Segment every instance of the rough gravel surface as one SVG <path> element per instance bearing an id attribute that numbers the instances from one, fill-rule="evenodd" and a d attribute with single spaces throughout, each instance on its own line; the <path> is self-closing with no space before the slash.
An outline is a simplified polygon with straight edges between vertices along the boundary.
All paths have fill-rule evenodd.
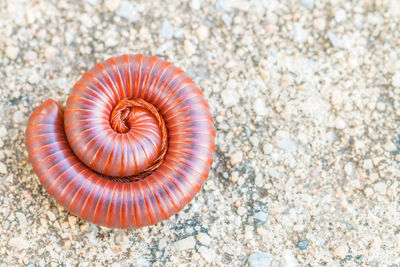
<path id="1" fill-rule="evenodd" d="M 2 0 L 0 7 L 0 266 L 242 266 L 400 266 L 400 33 L 399 29 L 400 7 L 397 0 L 343 0 L 325 1 L 303 0 L 253 0 L 129 1 L 125 0 L 43 1 Z M 96 63 L 124 53 L 143 53 L 161 57 L 184 69 L 199 85 L 211 107 L 217 134 L 215 159 L 209 178 L 196 198 L 183 210 L 169 220 L 144 229 L 121 231 L 95 226 L 70 214 L 53 200 L 40 185 L 28 161 L 24 143 L 24 132 L 27 120 L 34 108 L 49 97 L 64 103 L 73 85 L 83 73 Z"/>

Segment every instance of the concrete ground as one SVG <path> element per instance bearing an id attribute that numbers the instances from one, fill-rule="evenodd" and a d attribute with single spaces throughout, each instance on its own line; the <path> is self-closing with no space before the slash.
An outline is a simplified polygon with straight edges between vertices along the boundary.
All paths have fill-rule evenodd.
<path id="1" fill-rule="evenodd" d="M 243 266 L 400 266 L 400 260 L 400 124 L 400 6 L 397 0 L 283 0 L 253 1 L 240 0 L 142 1 L 110 0 L 46 0 L 40 1 L 2 0 L 0 7 L 0 266 Z M 143 229 L 122 231 L 97 227 L 70 214 L 53 200 L 40 185 L 28 161 L 24 143 L 24 132 L 27 119 L 34 108 L 49 97 L 64 103 L 73 85 L 82 74 L 96 63 L 124 53 L 142 53 L 161 57 L 182 68 L 198 83 L 211 107 L 217 133 L 215 159 L 209 178 L 196 198 L 183 210 L 169 220 Z"/>

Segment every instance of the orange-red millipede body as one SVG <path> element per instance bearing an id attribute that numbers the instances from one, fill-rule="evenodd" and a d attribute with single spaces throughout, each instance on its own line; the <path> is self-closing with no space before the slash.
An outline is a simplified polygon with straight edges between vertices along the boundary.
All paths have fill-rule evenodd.
<path id="1" fill-rule="evenodd" d="M 170 217 L 190 202 L 207 178 L 213 159 L 215 134 L 213 121 L 208 106 L 202 93 L 191 79 L 181 70 L 170 63 L 154 57 L 139 55 L 123 55 L 98 64 L 83 75 L 73 88 L 64 110 L 61 104 L 51 99 L 46 101 L 34 110 L 29 119 L 26 131 L 26 145 L 30 162 L 41 183 L 52 197 L 69 211 L 85 220 L 111 228 L 136 228 L 157 223 Z"/>

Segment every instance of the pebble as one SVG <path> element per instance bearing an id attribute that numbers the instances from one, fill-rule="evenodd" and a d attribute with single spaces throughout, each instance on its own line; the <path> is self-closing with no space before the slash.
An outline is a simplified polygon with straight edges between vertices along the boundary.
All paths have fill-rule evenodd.
<path id="1" fill-rule="evenodd" d="M 331 95 L 331 102 L 334 107 L 337 108 L 341 106 L 343 102 L 342 92 L 339 90 L 334 90 Z"/>
<path id="2" fill-rule="evenodd" d="M 223 103 L 226 107 L 228 107 L 236 105 L 239 101 L 239 97 L 236 91 L 230 89 L 226 89 L 222 91 L 221 96 Z"/>
<path id="3" fill-rule="evenodd" d="M 12 60 L 16 59 L 18 55 L 19 51 L 19 48 L 14 46 L 8 46 L 5 51 L 8 58 Z"/>
<path id="4" fill-rule="evenodd" d="M 9 244 L 10 246 L 15 248 L 19 250 L 23 250 L 29 248 L 29 242 L 23 238 L 21 237 L 15 237 L 10 239 Z"/>
<path id="5" fill-rule="evenodd" d="M 7 175 L 8 173 L 6 165 L 2 162 L 0 162 L 0 173 L 3 174 Z"/>
<path id="6" fill-rule="evenodd" d="M 17 218 L 19 222 L 20 226 L 24 227 L 28 225 L 27 220 L 24 214 L 20 212 L 16 212 L 15 215 Z"/>
<path id="7" fill-rule="evenodd" d="M 72 215 L 71 215 L 69 216 L 68 217 L 68 222 L 71 228 L 75 228 L 75 227 L 77 223 L 77 217 Z"/>
<path id="8" fill-rule="evenodd" d="M 180 251 L 192 249 L 195 247 L 196 241 L 194 237 L 193 236 L 189 236 L 189 237 L 182 239 L 173 243 L 174 248 L 178 251 Z"/>
<path id="9" fill-rule="evenodd" d="M 129 243 L 129 239 L 127 235 L 124 230 L 116 230 L 116 232 L 114 236 L 114 243 L 117 245 L 128 245 Z"/>
<path id="10" fill-rule="evenodd" d="M 382 195 L 386 195 L 387 191 L 387 187 L 386 183 L 382 182 L 378 182 L 374 184 L 374 190 L 380 194 Z"/>
<path id="11" fill-rule="evenodd" d="M 109 11 L 113 12 L 118 9 L 118 8 L 120 5 L 120 0 L 106 0 L 104 4 L 105 4 L 105 6 Z"/>
<path id="12" fill-rule="evenodd" d="M 215 258 L 215 256 L 216 256 L 214 251 L 204 246 L 202 246 L 199 248 L 199 252 L 204 259 L 209 263 L 213 262 Z"/>
<path id="13" fill-rule="evenodd" d="M 242 216 L 246 214 L 247 212 L 246 208 L 242 207 L 241 205 L 237 210 L 238 215 Z"/>
<path id="14" fill-rule="evenodd" d="M 207 27 L 203 25 L 202 25 L 198 27 L 196 31 L 196 35 L 199 40 L 202 41 L 206 40 L 209 36 L 209 31 L 208 27 Z"/>
<path id="15" fill-rule="evenodd" d="M 230 161 L 233 166 L 234 166 L 239 163 L 243 160 L 243 152 L 240 150 L 238 150 L 232 154 L 230 158 Z"/>
<path id="16" fill-rule="evenodd" d="M 336 129 L 340 129 L 341 130 L 346 128 L 346 122 L 340 117 L 336 117 L 334 123 L 334 125 Z"/>
<path id="17" fill-rule="evenodd" d="M 8 132 L 5 126 L 3 125 L 1 126 L 0 127 L 0 138 L 1 138 L 7 135 L 8 133 Z"/>
<path id="18" fill-rule="evenodd" d="M 172 39 L 174 33 L 174 29 L 171 23 L 170 23 L 168 19 L 164 19 L 163 23 L 161 28 L 160 37 L 161 38 L 169 40 Z"/>
<path id="19" fill-rule="evenodd" d="M 30 50 L 26 52 L 23 57 L 24 61 L 29 62 L 35 61 L 37 58 L 37 53 L 33 51 Z"/>
<path id="20" fill-rule="evenodd" d="M 199 10 L 201 7 L 201 1 L 199 0 L 192 0 L 190 4 L 190 7 L 194 10 Z"/>
<path id="21" fill-rule="evenodd" d="M 298 266 L 298 263 L 296 259 L 291 250 L 285 250 L 283 253 L 283 266 L 286 267 L 294 267 Z"/>
<path id="22" fill-rule="evenodd" d="M 50 211 L 47 211 L 48 219 L 49 217 L 50 221 L 55 221 L 56 219 L 56 217 L 54 213 Z"/>
<path id="23" fill-rule="evenodd" d="M 389 140 L 390 141 L 387 141 L 384 145 L 384 149 L 389 152 L 393 152 L 397 151 L 397 147 L 393 142 Z"/>
<path id="24" fill-rule="evenodd" d="M 392 77 L 392 86 L 399 88 L 400 88 L 400 71 L 397 71 L 397 73 L 396 71 Z"/>
<path id="25" fill-rule="evenodd" d="M 348 252 L 348 246 L 346 244 L 342 244 L 335 248 L 333 252 L 333 256 L 338 258 L 343 259 L 345 258 Z"/>
<path id="26" fill-rule="evenodd" d="M 200 232 L 197 236 L 197 240 L 202 244 L 208 247 L 210 246 L 212 240 L 209 235 L 205 234 L 207 233 Z"/>
<path id="27" fill-rule="evenodd" d="M 312 10 L 314 7 L 314 0 L 301 0 L 300 2 L 302 6 L 310 10 Z"/>
<path id="28" fill-rule="evenodd" d="M 190 41 L 189 40 L 185 40 L 184 43 L 184 50 L 187 56 L 191 56 L 196 52 L 196 48 L 194 44 Z"/>
<path id="29" fill-rule="evenodd" d="M 288 138 L 282 138 L 284 139 L 279 139 L 277 142 L 277 146 L 287 152 L 291 152 L 296 151 L 296 143 L 290 139 Z"/>
<path id="30" fill-rule="evenodd" d="M 33 85 L 37 84 L 40 80 L 40 79 L 39 75 L 35 72 L 36 73 L 32 73 L 28 78 L 28 82 L 32 85 Z"/>
<path id="31" fill-rule="evenodd" d="M 260 116 L 264 116 L 267 115 L 268 111 L 266 107 L 265 102 L 263 99 L 259 98 L 257 99 L 256 99 L 253 105 L 253 108 L 256 114 Z"/>
<path id="32" fill-rule="evenodd" d="M 335 19 L 336 22 L 338 23 L 346 21 L 347 17 L 346 12 L 342 9 L 340 9 L 336 11 L 334 15 Z"/>
<path id="33" fill-rule="evenodd" d="M 293 40 L 298 43 L 304 43 L 307 39 L 308 34 L 307 31 L 305 31 L 302 25 L 303 24 L 298 23 L 294 23 L 294 27 Z"/>
<path id="34" fill-rule="evenodd" d="M 16 110 L 18 111 L 15 111 L 12 118 L 13 118 L 14 123 L 19 124 L 23 123 L 24 121 L 24 115 L 22 111 Z"/>
<path id="35" fill-rule="evenodd" d="M 305 240 L 301 240 L 303 241 L 299 241 L 297 245 L 298 248 L 302 250 L 307 250 L 308 246 L 307 241 Z"/>
<path id="36" fill-rule="evenodd" d="M 258 252 L 251 254 L 248 261 L 250 267 L 266 267 L 271 263 L 272 259 L 272 255 L 268 253 L 264 252 Z"/>
<path id="37" fill-rule="evenodd" d="M 330 31 L 327 31 L 327 35 L 329 40 L 331 43 L 333 47 L 337 47 L 341 46 L 341 40 L 337 35 Z"/>
<path id="38" fill-rule="evenodd" d="M 118 15 L 133 22 L 139 20 L 139 15 L 132 4 L 129 2 L 124 1 L 120 3 L 120 6 L 117 12 Z"/>
<path id="39" fill-rule="evenodd" d="M 256 212 L 254 215 L 254 218 L 259 221 L 259 222 L 264 223 L 266 222 L 268 218 L 268 214 L 262 211 L 258 211 L 260 212 Z"/>
<path id="40" fill-rule="evenodd" d="M 47 47 L 46 48 L 44 54 L 46 58 L 50 58 L 54 57 L 57 53 L 58 50 L 55 47 L 49 46 Z"/>

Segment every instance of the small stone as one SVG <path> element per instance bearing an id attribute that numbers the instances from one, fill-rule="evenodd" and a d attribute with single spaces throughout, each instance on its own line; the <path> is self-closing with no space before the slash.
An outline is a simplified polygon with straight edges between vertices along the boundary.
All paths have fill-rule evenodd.
<path id="1" fill-rule="evenodd" d="M 263 150 L 264 154 L 268 155 L 272 153 L 273 149 L 273 145 L 269 143 L 263 145 Z"/>
<path id="2" fill-rule="evenodd" d="M 386 183 L 382 182 L 379 182 L 374 184 L 374 190 L 380 194 L 382 195 L 386 195 L 387 191 L 387 187 Z"/>
<path id="3" fill-rule="evenodd" d="M 206 233 L 200 232 L 197 236 L 197 240 L 202 244 L 206 246 L 210 246 L 212 240 L 211 239 Z"/>
<path id="4" fill-rule="evenodd" d="M 26 218 L 24 214 L 20 212 L 16 212 L 15 215 L 17 218 L 19 222 L 20 226 L 24 227 L 28 225 Z"/>
<path id="5" fill-rule="evenodd" d="M 256 212 L 254 215 L 254 218 L 258 221 L 262 223 L 265 223 L 266 222 L 268 218 L 268 214 L 262 211 L 258 211 L 260 212 Z"/>
<path id="6" fill-rule="evenodd" d="M 164 19 L 161 29 L 160 36 L 160 38 L 167 39 L 172 39 L 174 33 L 174 29 L 172 25 L 169 21 L 168 19 Z"/>
<path id="7" fill-rule="evenodd" d="M 47 47 L 46 48 L 44 54 L 46 58 L 50 58 L 54 57 L 57 53 L 57 49 L 55 47 L 49 46 Z"/>
<path id="8" fill-rule="evenodd" d="M 301 240 L 303 241 L 299 241 L 297 245 L 298 248 L 302 250 L 307 250 L 308 246 L 307 241 L 305 240 Z"/>
<path id="9" fill-rule="evenodd" d="M 387 141 L 384 145 L 384 149 L 389 152 L 393 152 L 397 151 L 397 147 L 393 142 L 389 140 L 390 141 Z"/>
<path id="10" fill-rule="evenodd" d="M 386 110 L 386 105 L 385 103 L 380 101 L 380 102 L 377 103 L 376 107 L 378 111 L 382 112 Z"/>
<path id="11" fill-rule="evenodd" d="M 29 248 L 29 243 L 28 241 L 21 237 L 13 237 L 15 238 L 11 238 L 8 244 L 12 247 L 17 248 L 15 249 L 21 250 Z"/>
<path id="12" fill-rule="evenodd" d="M 126 231 L 121 230 L 117 230 L 114 237 L 114 243 L 117 245 L 125 245 L 129 244 L 129 239 L 125 232 Z"/>
<path id="13" fill-rule="evenodd" d="M 209 36 L 209 31 L 208 27 L 207 27 L 203 25 L 202 25 L 198 27 L 196 31 L 196 35 L 199 40 L 202 41 L 206 40 Z"/>
<path id="14" fill-rule="evenodd" d="M 308 34 L 304 29 L 302 25 L 303 24 L 298 23 L 294 23 L 294 27 L 293 40 L 296 42 L 300 43 L 304 43 L 307 39 Z"/>
<path id="15" fill-rule="evenodd" d="M 340 245 L 334 249 L 333 254 L 333 256 L 338 258 L 343 259 L 345 258 L 348 252 L 348 246 L 345 244 L 341 245 Z"/>
<path id="16" fill-rule="evenodd" d="M 282 149 L 288 152 L 296 151 L 296 143 L 289 139 L 282 139 L 277 141 L 277 146 Z"/>
<path id="17" fill-rule="evenodd" d="M 331 95 L 331 102 L 334 107 L 338 108 L 343 103 L 343 99 L 342 94 L 340 90 L 334 90 Z"/>
<path id="18" fill-rule="evenodd" d="M 193 236 L 189 236 L 189 237 L 182 239 L 173 243 L 173 247 L 174 246 L 176 250 L 181 251 L 185 250 L 192 249 L 195 247 L 196 242 L 194 237 Z"/>
<path id="19" fill-rule="evenodd" d="M 70 226 L 74 228 L 77 223 L 77 218 L 78 217 L 72 215 L 68 216 L 68 222 Z"/>
<path id="20" fill-rule="evenodd" d="M 351 162 L 347 162 L 349 163 L 346 163 L 344 167 L 344 172 L 345 170 L 346 175 L 351 176 L 353 175 L 354 169 L 353 164 Z"/>
<path id="21" fill-rule="evenodd" d="M 85 13 L 83 13 L 79 18 L 80 22 L 81 20 L 82 25 L 83 25 L 88 28 L 91 28 L 93 25 L 92 17 Z"/>
<path id="22" fill-rule="evenodd" d="M 47 214 L 49 218 L 50 221 L 55 221 L 56 219 L 56 217 L 54 213 L 50 211 L 48 211 Z"/>
<path id="23" fill-rule="evenodd" d="M 16 59 L 18 55 L 19 51 L 19 48 L 14 46 L 8 46 L 5 51 L 8 58 L 12 60 Z"/>
<path id="24" fill-rule="evenodd" d="M 213 262 L 215 258 L 215 254 L 214 251 L 204 246 L 202 246 L 199 248 L 199 252 L 204 259 L 209 263 Z"/>
<path id="25" fill-rule="evenodd" d="M 118 8 L 120 5 L 120 0 L 106 0 L 104 4 L 105 4 L 105 6 L 109 11 L 113 12 L 118 9 Z"/>
<path id="26" fill-rule="evenodd" d="M 19 111 L 15 111 L 13 115 L 13 119 L 14 123 L 19 124 L 23 123 L 24 121 L 24 116 L 23 112 L 18 110 Z"/>
<path id="27" fill-rule="evenodd" d="M 8 133 L 8 132 L 5 126 L 0 126 L 0 138 L 1 138 L 7 135 Z"/>
<path id="28" fill-rule="evenodd" d="M 237 209 L 237 213 L 241 216 L 245 215 L 247 212 L 246 208 L 245 208 L 241 206 Z"/>
<path id="29" fill-rule="evenodd" d="M 264 252 L 258 252 L 251 254 L 248 261 L 249 261 L 249 266 L 252 267 L 266 267 L 271 263 L 272 259 L 272 255 L 268 253 Z"/>
<path id="30" fill-rule="evenodd" d="M 24 55 L 23 57 L 24 61 L 29 62 L 31 62 L 37 59 L 37 53 L 33 51 L 29 50 L 31 51 L 27 51 Z"/>
<path id="31" fill-rule="evenodd" d="M 239 101 L 239 95 L 238 97 L 236 90 L 226 89 L 222 91 L 221 96 L 223 103 L 226 107 L 228 107 L 236 105 Z"/>
<path id="32" fill-rule="evenodd" d="M 392 86 L 399 88 L 400 88 L 400 71 L 397 71 L 392 77 Z"/>
<path id="33" fill-rule="evenodd" d="M 347 17 L 346 12 L 342 9 L 340 9 L 336 11 L 334 15 L 335 19 L 336 22 L 338 23 L 346 21 Z"/>
<path id="34" fill-rule="evenodd" d="M 238 150 L 232 154 L 230 160 L 231 164 L 234 166 L 242 161 L 243 157 L 243 152 L 240 150 Z"/>
<path id="35" fill-rule="evenodd" d="M 120 6 L 117 13 L 120 16 L 131 21 L 137 21 L 139 18 L 139 16 L 134 7 L 131 3 L 124 1 L 120 3 Z"/>
<path id="36" fill-rule="evenodd" d="M 300 2 L 302 6 L 310 10 L 312 10 L 314 7 L 314 0 L 301 0 Z"/>
<path id="37" fill-rule="evenodd" d="M 298 266 L 298 263 L 296 259 L 291 250 L 285 250 L 283 253 L 283 266 L 286 267 L 294 267 Z"/>
<path id="38" fill-rule="evenodd" d="M 185 40 L 184 43 L 184 50 L 187 56 L 191 56 L 192 55 L 196 52 L 196 48 L 194 44 L 190 41 L 189 40 Z"/>
<path id="39" fill-rule="evenodd" d="M 2 162 L 0 162 L 0 173 L 3 174 L 7 175 L 8 173 L 6 165 Z"/>
<path id="40" fill-rule="evenodd" d="M 222 15 L 222 20 L 227 27 L 228 25 L 228 27 L 232 25 L 232 24 L 233 19 L 232 16 L 226 13 Z"/>
<path id="41" fill-rule="evenodd" d="M 28 82 L 32 85 L 33 85 L 37 84 L 40 80 L 40 78 L 38 74 L 36 73 L 32 73 L 28 78 Z"/>
<path id="42" fill-rule="evenodd" d="M 190 7 L 194 10 L 199 10 L 201 7 L 201 1 L 199 0 L 191 0 Z"/>
<path id="43" fill-rule="evenodd" d="M 341 130 L 346 128 L 346 122 L 340 117 L 336 117 L 334 123 L 336 129 L 340 129 Z"/>
<path id="44" fill-rule="evenodd" d="M 92 5 L 96 5 L 98 2 L 98 0 L 82 0 L 85 2 Z"/>
<path id="45" fill-rule="evenodd" d="M 341 46 L 341 40 L 337 35 L 330 31 L 327 31 L 327 35 L 329 40 L 331 43 L 333 47 L 337 47 Z"/>
<path id="46" fill-rule="evenodd" d="M 266 107 L 265 102 L 263 99 L 259 98 L 257 99 L 256 99 L 253 105 L 253 108 L 256 114 L 260 116 L 264 116 L 267 115 L 268 111 Z"/>

